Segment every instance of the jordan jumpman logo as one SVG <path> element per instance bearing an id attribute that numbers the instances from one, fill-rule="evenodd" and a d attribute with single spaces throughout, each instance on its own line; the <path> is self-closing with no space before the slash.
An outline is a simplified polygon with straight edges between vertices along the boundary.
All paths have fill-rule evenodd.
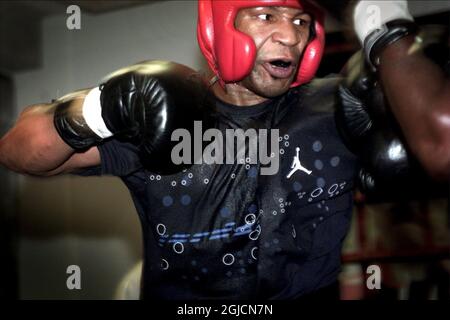
<path id="1" fill-rule="evenodd" d="M 300 149 L 298 146 L 296 149 L 296 154 L 298 154 L 294 157 L 293 162 L 291 166 L 291 172 L 287 175 L 287 179 L 288 179 L 297 171 L 302 171 L 308 174 L 309 175 L 313 172 L 309 170 L 302 166 L 300 161 L 299 154 Z"/>

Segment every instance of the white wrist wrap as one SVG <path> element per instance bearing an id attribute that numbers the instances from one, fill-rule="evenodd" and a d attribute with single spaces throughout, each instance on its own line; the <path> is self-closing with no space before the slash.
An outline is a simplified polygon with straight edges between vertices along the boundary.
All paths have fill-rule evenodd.
<path id="1" fill-rule="evenodd" d="M 82 109 L 82 113 L 88 127 L 97 135 L 103 139 L 113 136 L 106 126 L 101 114 L 102 109 L 101 108 L 100 98 L 101 92 L 98 86 L 90 91 L 85 98 Z"/>
<path id="2" fill-rule="evenodd" d="M 364 44 L 365 38 L 374 31 L 381 28 L 385 24 L 388 22 L 399 19 L 414 21 L 408 9 L 408 5 L 406 0 L 387 1 L 383 1 L 361 0 L 355 8 L 354 15 L 354 25 L 356 33 L 361 43 Z"/>

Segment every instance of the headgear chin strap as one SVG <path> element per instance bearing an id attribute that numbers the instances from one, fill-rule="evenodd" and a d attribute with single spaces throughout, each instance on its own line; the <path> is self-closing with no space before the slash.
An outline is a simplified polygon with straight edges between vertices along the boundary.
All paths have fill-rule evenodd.
<path id="1" fill-rule="evenodd" d="M 278 6 L 298 8 L 312 15 L 314 20 L 314 37 L 305 49 L 299 67 L 296 79 L 291 87 L 295 87 L 308 82 L 313 78 L 319 66 L 324 51 L 325 37 L 323 12 L 307 0 L 198 0 L 198 19 L 197 36 L 200 48 L 210 67 L 219 78 L 222 84 L 227 83 L 237 82 L 245 78 L 252 71 L 256 58 L 257 50 L 253 38 L 235 29 L 234 25 L 236 16 L 239 10 L 243 8 L 267 6 Z"/>

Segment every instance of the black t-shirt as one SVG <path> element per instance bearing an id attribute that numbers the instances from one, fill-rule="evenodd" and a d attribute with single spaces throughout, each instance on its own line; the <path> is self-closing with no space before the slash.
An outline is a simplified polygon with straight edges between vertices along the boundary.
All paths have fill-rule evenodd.
<path id="1" fill-rule="evenodd" d="M 83 170 L 78 174 L 87 175 L 99 174 L 120 176 L 130 191 L 142 225 L 144 248 L 144 264 L 142 278 L 142 297 L 169 299 L 293 299 L 335 282 L 340 269 L 340 258 L 342 242 L 347 233 L 351 219 L 353 182 L 357 168 L 356 158 L 344 145 L 339 136 L 334 119 L 336 91 L 340 79 L 328 77 L 291 90 L 283 96 L 255 106 L 239 107 L 217 101 L 220 129 L 233 128 L 256 128 L 279 129 L 280 165 L 276 175 L 260 175 L 260 164 L 197 164 L 177 174 L 162 176 L 145 169 L 140 163 L 137 148 L 132 144 L 112 139 L 99 146 L 102 166 Z"/>

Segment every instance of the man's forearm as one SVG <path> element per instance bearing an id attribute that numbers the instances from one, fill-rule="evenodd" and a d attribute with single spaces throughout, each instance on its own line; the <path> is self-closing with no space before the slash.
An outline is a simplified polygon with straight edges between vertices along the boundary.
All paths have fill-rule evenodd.
<path id="1" fill-rule="evenodd" d="M 433 175 L 446 175 L 450 167 L 450 87 L 449 80 L 445 78 L 444 72 L 435 64 L 420 52 L 410 52 L 414 41 L 414 37 L 408 37 L 389 46 L 382 52 L 379 69 L 383 88 L 393 112 L 397 119 L 412 150 Z"/>
<path id="2" fill-rule="evenodd" d="M 22 113 L 14 126 L 5 136 L 0 139 L 0 164 L 11 170 L 21 173 L 28 174 L 42 175 L 57 168 L 65 162 L 74 152 L 59 136 L 53 125 L 53 117 L 55 106 L 51 104 L 41 104 L 28 107 Z"/>

